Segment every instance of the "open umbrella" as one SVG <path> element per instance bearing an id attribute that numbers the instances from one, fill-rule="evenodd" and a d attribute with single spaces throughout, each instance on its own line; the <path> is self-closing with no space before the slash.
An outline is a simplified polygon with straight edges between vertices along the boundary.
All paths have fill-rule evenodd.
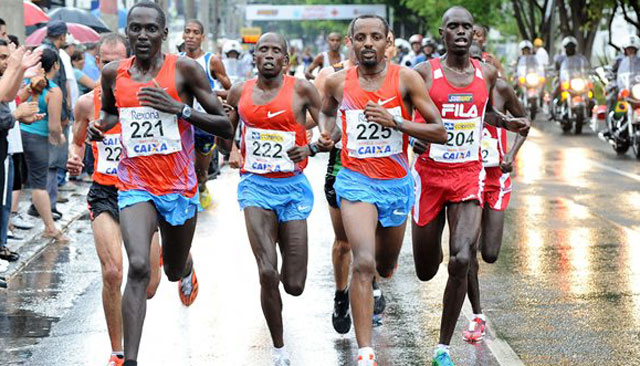
<path id="1" fill-rule="evenodd" d="M 126 21 L 128 12 L 124 9 L 118 9 L 118 28 L 126 28 Z M 92 13 L 95 17 L 100 18 L 101 13 L 99 8 L 95 8 L 97 9 L 91 10 L 91 15 Z"/>
<path id="2" fill-rule="evenodd" d="M 89 12 L 81 9 L 69 7 L 60 7 L 48 13 L 51 20 L 60 20 L 69 23 L 81 24 L 89 27 L 100 33 L 105 32 L 109 32 L 111 31 L 106 24 Z"/>
<path id="3" fill-rule="evenodd" d="M 100 36 L 97 32 L 90 28 L 86 26 L 81 24 L 71 23 L 66 23 L 69 33 L 80 43 L 90 43 L 99 42 Z M 37 46 L 41 44 L 46 35 L 47 29 L 46 27 L 37 30 L 30 35 L 26 40 L 26 44 L 29 46 Z"/>
<path id="4" fill-rule="evenodd" d="M 41 8 L 29 1 L 24 0 L 23 4 L 24 14 L 24 20 L 25 26 L 31 26 L 40 23 L 44 23 L 49 21 L 49 18 L 45 12 Z"/>

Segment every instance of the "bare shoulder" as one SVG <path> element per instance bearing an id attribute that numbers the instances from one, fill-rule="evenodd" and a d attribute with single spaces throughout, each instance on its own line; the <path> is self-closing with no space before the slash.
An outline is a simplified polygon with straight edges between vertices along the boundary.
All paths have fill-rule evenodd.
<path id="1" fill-rule="evenodd" d="M 343 70 L 336 72 L 330 73 L 326 78 L 325 87 L 325 91 L 332 91 L 336 88 L 338 88 L 343 85 L 346 78 L 347 69 L 343 69 Z"/>
<path id="2" fill-rule="evenodd" d="M 421 76 L 417 70 L 412 69 L 405 66 L 400 66 L 399 75 L 401 81 L 406 82 L 410 82 L 414 80 L 418 77 Z"/>
<path id="3" fill-rule="evenodd" d="M 227 97 L 227 103 L 231 105 L 236 105 L 239 101 L 241 94 L 245 84 L 244 80 L 243 82 L 239 82 L 234 84 L 233 85 L 229 91 L 229 93 Z"/>
<path id="4" fill-rule="evenodd" d="M 329 68 L 322 68 L 316 76 L 315 79 L 315 83 L 316 85 L 320 82 L 325 80 L 329 75 L 335 72 L 333 68 L 331 67 L 327 67 Z"/>
<path id="5" fill-rule="evenodd" d="M 214 54 L 211 54 L 210 61 L 209 60 L 210 65 L 220 66 L 224 66 L 220 57 Z"/>
<path id="6" fill-rule="evenodd" d="M 488 63 L 481 63 L 481 64 L 483 71 L 484 76 L 490 81 L 495 84 L 495 82 L 498 78 L 498 71 L 496 67 Z"/>
<path id="7" fill-rule="evenodd" d="M 105 80 L 115 80 L 118 70 L 120 63 L 120 61 L 113 61 L 104 66 L 104 67 L 102 71 L 102 79 Z"/>
<path id="8" fill-rule="evenodd" d="M 510 84 L 505 80 L 499 77 L 496 81 L 495 85 L 495 89 L 501 94 L 507 93 L 511 90 L 513 90 Z"/>
<path id="9" fill-rule="evenodd" d="M 427 61 L 426 61 L 419 63 L 413 70 L 419 74 L 423 79 L 423 80 L 427 80 L 431 78 L 432 70 L 431 63 Z"/>
<path id="10" fill-rule="evenodd" d="M 294 87 L 297 94 L 302 95 L 308 95 L 308 94 L 316 89 L 314 85 L 309 81 L 305 79 L 296 78 L 295 84 Z"/>
<path id="11" fill-rule="evenodd" d="M 79 97 L 76 103 L 76 108 L 78 111 L 85 112 L 89 110 L 93 109 L 94 103 L 94 92 L 93 90 Z"/>
<path id="12" fill-rule="evenodd" d="M 185 74 L 189 74 L 195 70 L 200 69 L 202 69 L 196 61 L 186 56 L 178 56 L 176 64 L 176 67 L 181 73 Z"/>

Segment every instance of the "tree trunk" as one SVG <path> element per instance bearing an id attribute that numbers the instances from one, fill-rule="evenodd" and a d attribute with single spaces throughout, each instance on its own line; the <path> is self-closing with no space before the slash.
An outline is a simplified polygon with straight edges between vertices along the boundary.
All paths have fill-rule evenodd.
<path id="1" fill-rule="evenodd" d="M 512 0 L 512 4 L 514 11 L 514 13 L 519 31 L 523 39 L 529 39 L 528 31 L 527 30 L 526 23 L 524 19 L 524 15 L 522 11 L 521 10 L 520 5 L 518 0 Z"/>

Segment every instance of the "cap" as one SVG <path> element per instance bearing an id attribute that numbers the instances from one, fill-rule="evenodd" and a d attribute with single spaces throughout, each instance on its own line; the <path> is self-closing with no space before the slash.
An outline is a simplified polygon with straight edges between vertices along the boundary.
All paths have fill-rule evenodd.
<path id="1" fill-rule="evenodd" d="M 544 44 L 543 40 L 539 38 L 536 38 L 534 41 L 534 46 L 538 47 L 542 47 Z"/>
<path id="2" fill-rule="evenodd" d="M 530 41 L 526 40 L 524 40 L 519 43 L 519 49 L 522 50 L 527 48 L 532 49 L 533 47 Z"/>
<path id="3" fill-rule="evenodd" d="M 66 40 L 64 45 L 65 47 L 71 45 L 79 45 L 80 43 L 75 39 L 71 33 L 67 33 Z"/>
<path id="4" fill-rule="evenodd" d="M 50 22 L 49 22 L 47 26 L 47 36 L 52 37 L 58 37 L 64 34 L 68 33 L 68 29 L 66 23 L 62 21 L 58 20 L 54 20 Z"/>
<path id="5" fill-rule="evenodd" d="M 562 44 L 565 48 L 572 44 L 576 47 L 578 43 L 576 38 L 572 36 L 568 36 L 563 39 Z"/>

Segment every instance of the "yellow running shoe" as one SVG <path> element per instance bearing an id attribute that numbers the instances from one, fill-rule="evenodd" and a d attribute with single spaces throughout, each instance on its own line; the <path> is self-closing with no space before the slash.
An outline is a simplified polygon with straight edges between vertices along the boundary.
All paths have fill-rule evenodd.
<path id="1" fill-rule="evenodd" d="M 207 187 L 205 187 L 205 189 L 199 193 L 199 200 L 200 204 L 204 210 L 208 209 L 211 205 L 212 201 L 212 197 Z"/>

